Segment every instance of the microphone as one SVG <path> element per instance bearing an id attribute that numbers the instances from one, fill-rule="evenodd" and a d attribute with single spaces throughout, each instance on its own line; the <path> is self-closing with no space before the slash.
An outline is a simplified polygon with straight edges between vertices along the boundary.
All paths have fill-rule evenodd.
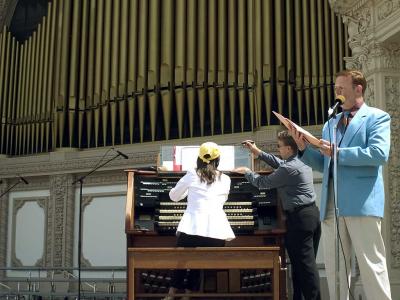
<path id="1" fill-rule="evenodd" d="M 21 181 L 25 183 L 25 184 L 29 184 L 29 182 L 21 176 L 17 174 L 17 175 Z"/>
<path id="2" fill-rule="evenodd" d="M 125 154 L 119 151 L 114 148 L 112 149 L 125 159 L 129 159 L 129 157 Z"/>
<path id="3" fill-rule="evenodd" d="M 244 140 L 246 141 L 242 141 L 241 144 L 245 146 L 247 143 L 253 144 L 256 143 L 252 140 Z"/>
<path id="4" fill-rule="evenodd" d="M 343 104 L 345 101 L 345 97 L 342 95 L 337 95 L 335 100 L 335 104 L 331 107 L 328 110 L 328 117 L 330 118 L 334 116 L 337 112 L 338 106 Z"/>

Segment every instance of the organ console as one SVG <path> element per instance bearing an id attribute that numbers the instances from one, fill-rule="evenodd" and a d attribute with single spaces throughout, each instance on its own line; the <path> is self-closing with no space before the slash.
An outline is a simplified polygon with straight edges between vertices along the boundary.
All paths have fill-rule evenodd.
<path id="1" fill-rule="evenodd" d="M 186 207 L 186 199 L 179 202 L 172 202 L 169 198 L 169 191 L 185 173 L 181 172 L 165 172 L 128 170 L 128 186 L 126 212 L 126 223 L 127 245 L 128 249 L 174 247 L 176 242 L 175 234 L 177 226 Z M 286 299 L 285 274 L 285 255 L 283 241 L 283 236 L 285 232 L 284 221 L 281 211 L 276 190 L 259 190 L 247 182 L 243 175 L 225 172 L 231 179 L 231 187 L 228 199 L 224 206 L 224 210 L 236 236 L 234 240 L 227 242 L 226 247 L 255 247 L 278 246 L 281 259 L 280 282 L 280 299 Z M 271 292 L 271 269 L 259 269 L 247 270 L 204 270 L 202 293 L 237 293 L 254 297 L 261 294 L 263 299 L 269 299 L 264 296 Z M 135 285 L 135 293 L 142 296 L 137 299 L 161 296 L 167 292 L 171 278 L 171 270 L 135 270 L 134 279 L 130 274 L 128 261 L 128 290 L 130 285 Z"/>

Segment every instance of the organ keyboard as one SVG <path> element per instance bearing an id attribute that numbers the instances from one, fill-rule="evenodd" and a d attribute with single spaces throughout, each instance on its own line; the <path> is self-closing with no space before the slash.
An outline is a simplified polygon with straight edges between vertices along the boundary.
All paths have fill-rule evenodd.
<path id="1" fill-rule="evenodd" d="M 134 187 L 136 200 L 135 207 L 135 223 L 138 228 L 144 230 L 155 231 L 161 234 L 174 234 L 178 224 L 186 208 L 186 199 L 179 202 L 172 202 L 169 198 L 168 194 L 170 190 L 184 173 L 169 173 L 152 177 L 147 174 L 140 174 L 135 177 Z M 229 174 L 231 177 L 231 190 L 227 201 L 224 206 L 224 210 L 232 227 L 233 231 L 237 234 L 248 234 L 257 230 L 272 229 L 277 227 L 277 198 L 275 190 L 266 190 L 260 191 L 247 182 L 244 177 L 236 174 Z"/>

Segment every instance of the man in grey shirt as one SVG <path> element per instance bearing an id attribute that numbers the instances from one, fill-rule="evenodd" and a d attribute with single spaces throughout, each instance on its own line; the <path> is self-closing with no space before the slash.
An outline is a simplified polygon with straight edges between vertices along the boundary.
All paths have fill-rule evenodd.
<path id="1" fill-rule="evenodd" d="M 261 189 L 271 189 L 276 188 L 284 210 L 286 214 L 286 227 L 285 244 L 292 266 L 293 294 L 293 300 L 301 300 L 303 295 L 305 300 L 309 300 L 320 299 L 320 287 L 318 270 L 316 264 L 316 256 L 321 233 L 321 226 L 319 218 L 319 211 L 315 203 L 316 197 L 313 186 L 313 176 L 311 168 L 304 164 L 297 156 L 298 149 L 294 139 L 285 131 L 278 133 L 278 147 L 280 155 L 282 159 L 274 155 L 261 151 L 252 141 L 244 141 L 242 144 L 252 152 L 254 156 L 263 161 L 276 170 L 268 175 L 260 175 L 245 167 L 236 168 L 234 172 L 245 174 L 245 178 L 252 184 Z"/>

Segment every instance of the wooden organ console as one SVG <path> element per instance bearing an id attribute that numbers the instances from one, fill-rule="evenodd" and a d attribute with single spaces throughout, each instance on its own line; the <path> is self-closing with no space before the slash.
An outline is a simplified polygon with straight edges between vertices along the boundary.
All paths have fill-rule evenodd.
<path id="1" fill-rule="evenodd" d="M 205 264 L 201 293 L 193 295 L 197 299 L 207 299 L 227 297 L 241 299 L 278 299 L 277 291 L 273 291 L 274 283 L 272 279 L 272 274 L 279 274 L 279 299 L 286 299 L 285 270 L 285 254 L 283 242 L 283 236 L 285 232 L 284 222 L 277 196 L 276 190 L 259 190 L 246 181 L 243 175 L 233 173 L 223 172 L 231 177 L 231 188 L 228 200 L 223 206 L 236 237 L 234 240 L 227 242 L 222 252 L 235 251 L 239 253 L 241 249 L 248 251 L 244 260 L 248 257 L 248 262 L 252 260 L 252 248 L 255 254 L 257 249 L 266 249 L 277 250 L 280 260 L 279 267 L 249 269 L 252 265 L 245 262 L 242 269 L 225 269 L 221 266 L 213 270 Z M 126 209 L 126 218 L 128 281 L 128 299 L 159 299 L 167 293 L 172 272 L 172 265 L 166 263 L 162 269 L 138 269 L 137 266 L 145 266 L 135 261 L 140 259 L 142 252 L 152 253 L 154 262 L 158 259 L 162 260 L 162 254 L 170 258 L 174 257 L 176 239 L 175 232 L 178 224 L 186 206 L 186 199 L 179 202 L 172 202 L 169 198 L 169 191 L 186 172 L 163 172 L 132 170 L 127 170 L 128 182 Z M 183 252 L 176 257 L 182 257 Z M 162 265 L 155 263 L 151 266 Z"/>

